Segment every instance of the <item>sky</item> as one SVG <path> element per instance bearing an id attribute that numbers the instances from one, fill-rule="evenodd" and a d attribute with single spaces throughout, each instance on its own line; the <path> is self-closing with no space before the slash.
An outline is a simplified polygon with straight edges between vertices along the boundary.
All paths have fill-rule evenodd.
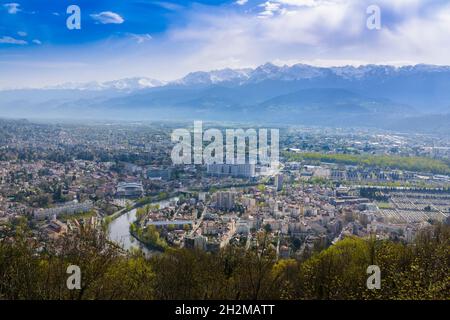
<path id="1" fill-rule="evenodd" d="M 450 1 L 446 0 L 212 0 L 183 1 L 123 0 L 0 0 L 0 88 L 40 87 L 70 82 L 106 81 L 139 76 L 167 81 L 179 78 L 190 72 L 230 68 L 254 67 L 269 62 L 281 65 L 301 63 L 323 66 L 378 64 L 404 65 L 420 63 L 450 65 Z M 68 29 L 66 23 L 71 14 L 66 11 L 71 4 L 80 7 L 80 29 Z M 380 9 L 381 25 L 380 29 L 368 29 L 367 22 L 374 12 L 368 10 L 369 5 L 377 5 Z"/>

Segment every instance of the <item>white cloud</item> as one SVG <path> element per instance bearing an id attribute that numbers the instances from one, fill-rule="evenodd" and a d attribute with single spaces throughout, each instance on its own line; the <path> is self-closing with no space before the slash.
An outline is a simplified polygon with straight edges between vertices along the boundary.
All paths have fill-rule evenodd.
<path id="1" fill-rule="evenodd" d="M 256 4 L 246 12 L 231 12 L 213 11 L 193 13 L 187 26 L 171 29 L 165 44 L 169 43 L 180 52 L 178 67 L 205 70 L 226 67 L 243 67 L 254 66 L 270 61 L 302 61 L 321 65 L 348 64 L 356 65 L 370 63 L 402 62 L 440 64 L 450 64 L 450 5 L 445 0 L 434 0 L 432 7 L 428 0 L 402 0 L 398 1 L 382 0 L 378 1 L 382 11 L 382 31 L 369 31 L 366 26 L 367 15 L 366 9 L 374 0 L 266 0 Z"/>
<path id="2" fill-rule="evenodd" d="M 91 18 L 102 24 L 121 24 L 125 21 L 119 14 L 109 11 L 105 11 L 97 14 L 90 14 Z"/>
<path id="3" fill-rule="evenodd" d="M 387 48 L 388 52 L 392 52 L 402 57 L 394 57 L 398 59 L 409 60 L 413 59 L 422 62 L 441 64 L 450 64 L 449 58 L 450 56 L 450 44 L 448 40 L 450 37 L 450 5 L 447 5 L 439 10 L 424 16 L 418 15 L 414 15 L 398 24 L 392 27 L 382 30 L 377 42 L 373 44 L 378 48 Z"/>
<path id="4" fill-rule="evenodd" d="M 19 3 L 7 3 L 3 5 L 7 10 L 9 14 L 15 14 L 21 11 Z"/>
<path id="5" fill-rule="evenodd" d="M 129 36 L 135 40 L 139 44 L 143 43 L 152 39 L 152 37 L 151 35 L 147 33 L 148 34 L 136 34 L 130 33 Z"/>
<path id="6" fill-rule="evenodd" d="M 36 39 L 32 40 L 33 43 L 39 45 L 43 44 L 42 43 L 40 40 Z"/>
<path id="7" fill-rule="evenodd" d="M 235 3 L 238 5 L 244 5 L 249 1 L 247 0 L 237 0 Z"/>
<path id="8" fill-rule="evenodd" d="M 259 17 L 270 17 L 277 13 L 281 11 L 281 4 L 277 2 L 267 1 L 259 5 L 259 6 L 264 8 L 263 11 L 259 13 Z"/>
<path id="9" fill-rule="evenodd" d="M 320 4 L 321 2 L 322 1 L 314 0 L 274 0 L 277 2 L 284 4 L 295 6 L 301 6 L 312 7 Z"/>
<path id="10" fill-rule="evenodd" d="M 26 45 L 28 42 L 24 40 L 15 39 L 15 38 L 7 36 L 4 36 L 0 38 L 0 44 L 7 44 L 22 45 Z"/>
<path id="11" fill-rule="evenodd" d="M 26 37 L 27 35 L 27 33 L 23 31 L 18 31 L 17 34 L 22 37 Z"/>
<path id="12" fill-rule="evenodd" d="M 179 10 L 183 8 L 183 6 L 178 4 L 173 3 L 164 1 L 155 1 L 151 3 L 154 4 L 158 6 L 167 10 L 174 11 Z"/>

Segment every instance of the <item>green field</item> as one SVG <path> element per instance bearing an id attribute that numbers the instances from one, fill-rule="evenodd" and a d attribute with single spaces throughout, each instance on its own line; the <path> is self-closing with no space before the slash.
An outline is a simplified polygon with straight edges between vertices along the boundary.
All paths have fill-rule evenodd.
<path id="1" fill-rule="evenodd" d="M 450 174 L 450 168 L 449 164 L 443 161 L 424 157 L 408 157 L 384 155 L 360 155 L 334 154 L 312 153 L 300 153 L 284 152 L 283 156 L 289 161 L 303 161 L 305 160 L 332 163 L 350 165 L 356 165 L 364 167 L 376 167 L 386 169 L 395 169 L 419 172 L 439 174 Z"/>
<path id="2" fill-rule="evenodd" d="M 390 203 L 388 202 L 377 202 L 377 205 L 379 209 L 391 209 L 392 207 Z"/>

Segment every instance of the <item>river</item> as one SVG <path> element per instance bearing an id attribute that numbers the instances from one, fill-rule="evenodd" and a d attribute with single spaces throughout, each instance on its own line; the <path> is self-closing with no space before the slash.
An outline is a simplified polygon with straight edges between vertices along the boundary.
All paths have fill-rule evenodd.
<path id="1" fill-rule="evenodd" d="M 118 217 L 109 224 L 108 233 L 109 239 L 115 242 L 120 245 L 123 249 L 128 250 L 133 248 L 137 248 L 144 252 L 144 254 L 148 257 L 153 255 L 159 253 L 159 251 L 149 249 L 130 234 L 130 224 L 136 221 L 136 209 L 132 209 Z M 151 205 L 159 204 L 160 208 L 167 207 L 171 202 L 179 200 L 175 197 L 170 199 L 157 202 L 151 203 Z"/>

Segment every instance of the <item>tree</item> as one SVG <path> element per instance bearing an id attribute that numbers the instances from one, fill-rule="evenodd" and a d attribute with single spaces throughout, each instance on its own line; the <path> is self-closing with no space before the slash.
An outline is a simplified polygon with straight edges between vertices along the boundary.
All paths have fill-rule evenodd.
<path id="1" fill-rule="evenodd" d="M 109 241 L 101 230 L 82 226 L 53 241 L 49 241 L 43 249 L 40 242 L 35 240 L 28 227 L 26 219 L 18 219 L 9 228 L 7 240 L 0 241 L 0 299 L 7 299 L 439 299 L 450 300 L 450 285 L 448 279 L 449 266 L 450 226 L 438 223 L 419 232 L 413 244 L 397 243 L 388 240 L 366 239 L 348 237 L 325 249 L 301 260 L 277 260 L 269 232 L 261 232 L 258 236 L 257 247 L 249 250 L 228 246 L 216 253 L 207 253 L 203 251 L 169 248 L 164 252 L 149 259 L 144 258 L 141 252 L 125 252 Z M 67 275 L 66 270 L 69 265 L 79 265 L 82 275 L 82 290 L 68 290 L 66 286 Z M 381 290 L 369 290 L 366 286 L 368 265 L 378 265 L 382 273 Z M 151 227 L 141 233 L 157 242 L 159 238 L 155 227 Z"/>

